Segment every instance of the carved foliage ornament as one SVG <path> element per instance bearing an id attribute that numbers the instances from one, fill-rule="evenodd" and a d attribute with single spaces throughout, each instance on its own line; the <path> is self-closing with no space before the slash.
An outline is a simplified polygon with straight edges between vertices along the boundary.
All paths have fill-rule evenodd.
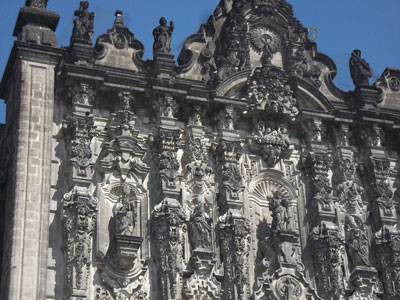
<path id="1" fill-rule="evenodd" d="M 91 260 L 92 238 L 96 222 L 97 199 L 92 196 L 86 188 L 76 187 L 68 193 L 64 195 L 63 204 L 63 224 L 65 240 L 64 239 L 66 262 L 66 278 L 67 286 L 71 293 L 74 290 L 86 290 Z"/>

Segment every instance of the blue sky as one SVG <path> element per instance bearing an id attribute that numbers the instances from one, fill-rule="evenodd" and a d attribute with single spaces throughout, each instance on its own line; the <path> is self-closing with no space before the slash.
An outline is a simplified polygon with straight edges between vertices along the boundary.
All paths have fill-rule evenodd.
<path id="1" fill-rule="evenodd" d="M 319 30 L 319 36 L 316 40 L 319 51 L 325 53 L 334 60 L 338 68 L 338 74 L 334 81 L 338 87 L 346 91 L 353 89 L 348 67 L 348 61 L 351 51 L 356 48 L 361 49 L 363 57 L 369 62 L 373 71 L 373 79 L 378 78 L 387 66 L 399 68 L 400 64 L 400 27 L 397 22 L 400 11 L 400 0 L 288 0 L 293 6 L 296 17 L 306 26 L 316 26 Z M 91 0 L 89 11 L 95 11 L 95 34 L 94 39 L 112 26 L 115 10 L 120 9 L 124 12 L 125 23 L 135 35 L 145 46 L 145 58 L 150 58 L 152 54 L 152 31 L 161 16 L 165 16 L 168 21 L 172 19 L 175 23 L 172 45 L 172 53 L 178 54 L 185 38 L 198 30 L 200 24 L 204 23 L 217 5 L 218 0 L 171 0 L 167 1 L 155 0 L 113 0 Z M 24 5 L 25 0 L 1 0 L 4 4 L 0 12 L 0 35 L 2 39 L 2 44 L 0 48 L 0 73 L 3 74 L 14 39 L 12 35 L 19 8 Z M 61 17 L 57 32 L 58 40 L 60 46 L 68 45 L 72 28 L 73 12 L 79 5 L 79 0 L 49 0 L 48 9 L 56 11 Z M 0 100 L 0 122 L 4 124 L 4 117 L 5 105 Z"/>

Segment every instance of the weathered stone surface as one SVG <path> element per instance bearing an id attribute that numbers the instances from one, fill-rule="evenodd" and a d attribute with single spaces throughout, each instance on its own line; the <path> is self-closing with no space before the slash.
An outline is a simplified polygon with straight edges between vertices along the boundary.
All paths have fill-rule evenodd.
<path id="1" fill-rule="evenodd" d="M 356 50 L 349 63 L 356 90 L 348 92 L 340 91 L 333 83 L 334 64 L 328 57 L 318 53 L 315 44 L 308 40 L 305 29 L 293 15 L 292 7 L 283 0 L 222 1 L 198 33 L 187 38 L 177 62 L 169 52 L 174 25 L 163 18 L 154 30 L 154 60 L 142 61 L 143 46 L 125 25 L 120 11 L 116 11 L 114 25 L 92 45 L 93 16 L 84 0 L 76 11 L 70 48 L 56 49 L 55 30 L 57 15 L 46 10 L 47 0 L 31 0 L 21 9 L 16 28 L 16 41 L 0 87 L 0 94 L 7 102 L 7 124 L 0 128 L 0 198 L 5 206 L 4 244 L 0 295 L 2 299 L 213 300 L 320 300 L 399 300 L 400 290 L 400 190 L 399 183 L 400 73 L 389 67 L 373 85 L 369 85 L 370 68 Z"/>

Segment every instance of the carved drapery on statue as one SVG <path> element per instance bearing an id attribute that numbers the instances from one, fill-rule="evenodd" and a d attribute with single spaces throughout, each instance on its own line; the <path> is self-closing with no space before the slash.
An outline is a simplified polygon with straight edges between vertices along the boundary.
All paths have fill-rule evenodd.
<path id="1" fill-rule="evenodd" d="M 154 53 L 169 53 L 171 50 L 171 43 L 172 33 L 174 29 L 174 25 L 173 21 L 170 21 L 170 26 L 167 26 L 167 20 L 163 17 L 161 17 L 159 21 L 159 25 L 158 26 L 154 28 L 153 33 L 154 40 L 153 49 Z"/>
<path id="2" fill-rule="evenodd" d="M 366 60 L 361 57 L 361 51 L 357 49 L 352 52 L 351 57 L 349 61 L 350 71 L 353 82 L 356 87 L 363 85 L 369 85 L 369 79 L 372 75 L 372 72 L 370 67 Z"/>

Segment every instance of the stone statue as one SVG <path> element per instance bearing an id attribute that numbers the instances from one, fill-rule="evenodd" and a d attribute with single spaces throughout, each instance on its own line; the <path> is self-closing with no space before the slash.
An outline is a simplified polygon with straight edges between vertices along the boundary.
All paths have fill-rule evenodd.
<path id="1" fill-rule="evenodd" d="M 189 236 L 194 250 L 198 249 L 202 249 L 210 251 L 212 250 L 211 245 L 211 220 L 210 216 L 206 213 L 205 208 L 205 201 L 204 196 L 200 195 L 202 196 L 198 196 L 198 202 L 190 218 L 189 231 Z"/>
<path id="2" fill-rule="evenodd" d="M 74 25 L 71 38 L 71 42 L 75 40 L 87 41 L 91 43 L 92 39 L 94 24 L 94 12 L 88 12 L 89 2 L 87 1 L 80 1 L 80 7 L 76 10 L 75 10 L 74 14 L 77 18 L 73 21 Z"/>
<path id="3" fill-rule="evenodd" d="M 372 72 L 370 67 L 368 63 L 362 58 L 361 57 L 361 51 L 357 49 L 352 52 L 351 57 L 349 63 L 351 76 L 354 84 L 357 87 L 361 85 L 369 85 L 369 78 L 372 76 Z"/>
<path id="4" fill-rule="evenodd" d="M 273 231 L 276 231 L 287 230 L 287 226 L 289 222 L 290 218 L 288 211 L 288 203 L 286 197 L 284 197 L 280 191 L 276 191 L 275 193 L 274 191 L 273 197 L 270 197 L 269 202 L 269 208 L 272 212 L 272 218 L 273 216 L 272 224 L 271 226 Z"/>
<path id="5" fill-rule="evenodd" d="M 137 214 L 137 210 L 134 201 L 129 201 L 129 195 L 130 191 L 128 186 L 124 186 L 123 190 L 123 195 L 121 200 L 122 206 L 119 207 L 116 213 L 116 234 L 119 235 L 133 236 L 135 227 Z"/>
<path id="6" fill-rule="evenodd" d="M 358 218 L 347 216 L 346 217 L 347 228 L 346 233 L 346 241 L 348 248 L 350 256 L 352 260 L 354 266 L 371 266 L 369 258 L 369 245 L 368 238 L 362 224 L 356 224 L 361 222 Z"/>
<path id="7" fill-rule="evenodd" d="M 173 21 L 170 21 L 170 26 L 167 26 L 167 20 L 163 17 L 161 17 L 159 23 L 159 24 L 161 24 L 154 28 L 153 33 L 154 39 L 153 50 L 154 52 L 165 53 L 169 53 L 171 50 L 171 41 L 172 33 L 174 29 L 174 25 Z"/>
<path id="8" fill-rule="evenodd" d="M 44 9 L 48 6 L 47 5 L 48 0 L 27 0 L 26 2 L 26 6 L 38 8 Z"/>

